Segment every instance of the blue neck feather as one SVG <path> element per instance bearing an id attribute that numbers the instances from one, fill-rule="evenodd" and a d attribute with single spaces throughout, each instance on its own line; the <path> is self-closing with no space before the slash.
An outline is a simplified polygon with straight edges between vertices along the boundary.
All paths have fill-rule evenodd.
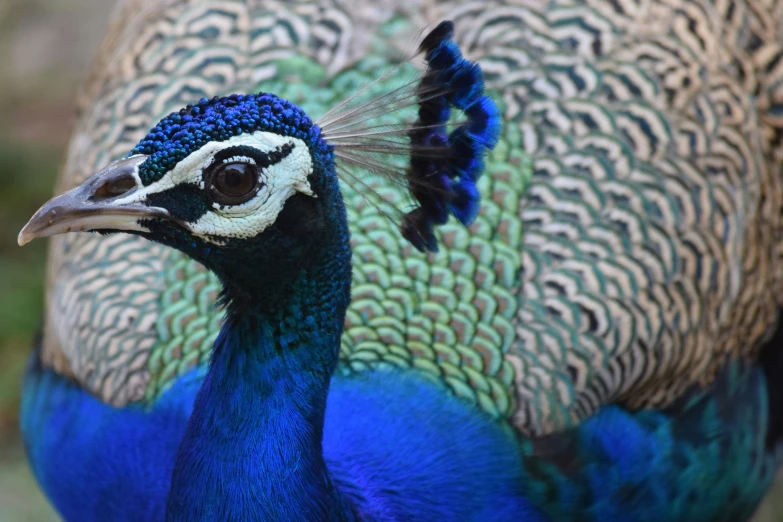
<path id="1" fill-rule="evenodd" d="M 239 298 L 230 294 L 240 283 L 225 280 L 229 310 L 227 320 L 214 346 L 210 368 L 198 395 L 176 459 L 167 509 L 167 520 L 351 520 L 350 512 L 333 485 L 323 458 L 322 441 L 326 402 L 331 377 L 338 360 L 344 314 L 350 298 L 350 249 L 344 211 L 333 170 L 326 168 L 327 174 L 319 176 L 318 199 L 303 196 L 289 200 L 279 222 L 286 224 L 288 235 L 293 222 L 302 222 L 306 251 L 286 253 L 306 259 L 306 263 L 274 262 L 269 256 L 282 250 L 259 248 L 253 258 L 245 258 L 246 266 L 257 274 L 253 286 L 245 283 L 249 270 L 240 275 L 244 287 Z M 268 230 L 265 243 L 274 240 L 277 230 Z M 324 208 L 312 210 L 314 200 Z M 324 234 L 320 227 L 327 226 L 331 233 Z"/>
<path id="2" fill-rule="evenodd" d="M 337 520 L 340 502 L 325 465 L 321 447 L 326 399 L 334 360 L 334 338 L 315 329 L 297 337 L 293 345 L 284 348 L 275 336 L 276 326 L 268 318 L 243 317 L 226 325 L 215 345 L 210 370 L 197 397 L 193 413 L 178 454 L 168 506 L 168 520 L 240 520 L 255 512 L 254 520 L 293 520 L 306 515 L 312 520 Z"/>

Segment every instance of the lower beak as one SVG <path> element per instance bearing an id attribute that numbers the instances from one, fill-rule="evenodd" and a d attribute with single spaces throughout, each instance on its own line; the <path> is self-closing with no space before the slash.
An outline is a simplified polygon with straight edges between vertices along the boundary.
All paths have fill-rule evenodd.
<path id="1" fill-rule="evenodd" d="M 17 242 L 21 246 L 37 238 L 78 231 L 103 230 L 149 232 L 147 228 L 140 224 L 143 220 L 153 218 L 168 218 L 169 214 L 165 209 L 148 206 L 142 202 L 133 200 L 133 193 L 142 188 L 138 172 L 139 165 L 147 158 L 142 155 L 137 155 L 113 163 L 93 176 L 77 187 L 51 199 L 37 211 L 19 233 Z"/>

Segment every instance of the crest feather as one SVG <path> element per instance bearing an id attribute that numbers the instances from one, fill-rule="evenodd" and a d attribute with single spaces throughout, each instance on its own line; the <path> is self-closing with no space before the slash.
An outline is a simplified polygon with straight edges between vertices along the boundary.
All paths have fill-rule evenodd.
<path id="1" fill-rule="evenodd" d="M 479 65 L 464 58 L 457 44 L 453 41 L 454 27 L 451 21 L 443 21 L 423 38 L 416 54 L 424 54 L 426 68 L 416 79 L 381 95 L 364 104 L 355 105 L 351 103 L 361 91 L 331 110 L 317 122 L 326 141 L 334 146 L 340 174 L 347 183 L 364 185 L 352 171 L 373 171 L 396 183 L 402 182 L 417 206 L 400 217 L 401 234 L 420 251 L 438 251 L 434 230 L 436 226 L 445 224 L 451 214 L 467 227 L 478 216 L 480 196 L 476 183 L 484 169 L 484 154 L 496 145 L 501 131 L 502 123 L 500 112 L 492 99 L 484 94 L 483 74 Z M 413 106 L 418 107 L 416 120 L 412 122 L 388 125 L 377 124 L 379 117 Z M 391 164 L 383 155 L 407 157 L 407 165 Z M 393 74 L 394 69 L 362 90 Z M 455 119 L 452 112 L 459 113 Z"/>

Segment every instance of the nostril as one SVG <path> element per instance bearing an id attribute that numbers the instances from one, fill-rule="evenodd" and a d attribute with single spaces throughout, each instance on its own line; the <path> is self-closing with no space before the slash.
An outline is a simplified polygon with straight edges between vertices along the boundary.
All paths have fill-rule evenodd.
<path id="1" fill-rule="evenodd" d="M 127 175 L 118 177 L 107 181 L 96 189 L 94 193 L 89 199 L 94 201 L 113 198 L 127 194 L 136 189 L 136 183 L 135 178 L 129 174 Z"/>

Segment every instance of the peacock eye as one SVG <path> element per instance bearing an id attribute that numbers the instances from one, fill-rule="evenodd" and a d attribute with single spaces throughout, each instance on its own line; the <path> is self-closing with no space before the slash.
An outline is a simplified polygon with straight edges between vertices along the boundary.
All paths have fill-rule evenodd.
<path id="1" fill-rule="evenodd" d="M 212 173 L 211 182 L 211 190 L 215 202 L 226 205 L 234 205 L 246 202 L 256 195 L 262 184 L 259 178 L 257 166 L 249 163 L 226 163 L 218 165 Z"/>

